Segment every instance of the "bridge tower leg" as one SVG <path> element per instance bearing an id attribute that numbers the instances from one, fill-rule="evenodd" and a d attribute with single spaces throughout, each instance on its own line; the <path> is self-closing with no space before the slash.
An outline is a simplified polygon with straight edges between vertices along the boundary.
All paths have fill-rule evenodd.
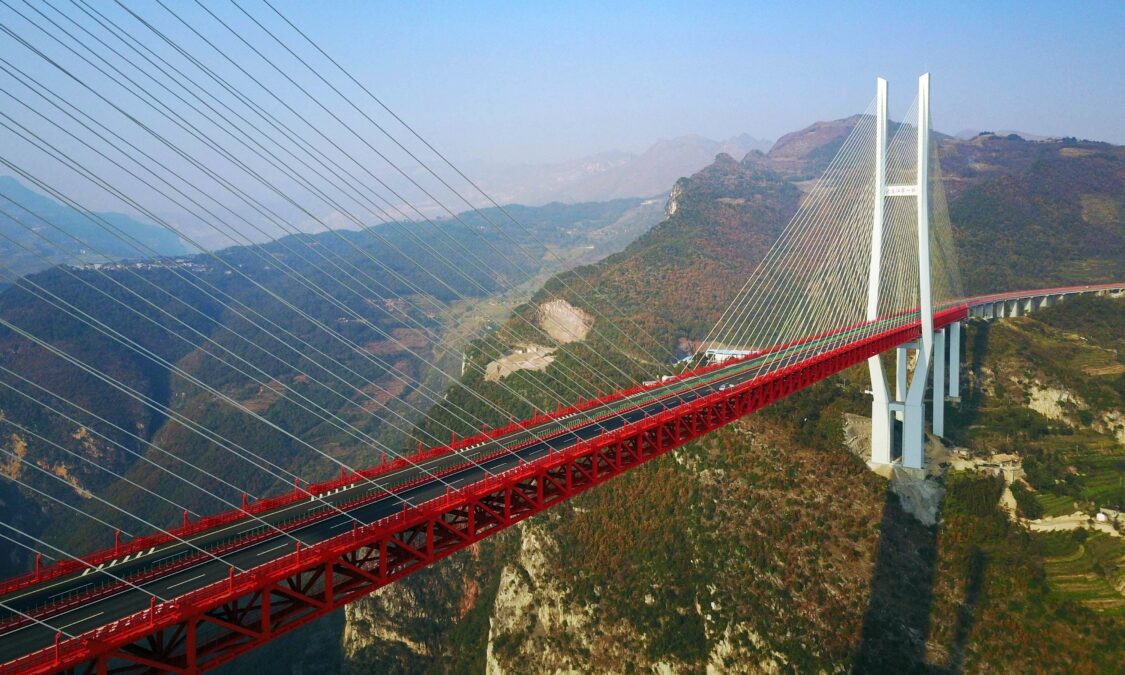
<path id="1" fill-rule="evenodd" d="M 920 347 L 904 404 L 903 450 L 902 463 L 905 468 L 924 469 L 924 396 L 934 351 L 934 335 L 930 269 L 929 184 L 929 73 L 919 77 L 917 136 L 917 165 L 916 174 L 917 230 L 921 332 Z"/>
<path id="2" fill-rule="evenodd" d="M 876 151 L 875 155 L 874 208 L 866 317 L 869 322 L 877 319 L 880 286 L 886 180 L 887 83 L 886 79 L 878 78 L 876 104 Z M 888 464 L 892 461 L 893 425 L 886 374 L 880 354 L 868 358 L 872 394 L 871 463 L 876 464 Z"/>

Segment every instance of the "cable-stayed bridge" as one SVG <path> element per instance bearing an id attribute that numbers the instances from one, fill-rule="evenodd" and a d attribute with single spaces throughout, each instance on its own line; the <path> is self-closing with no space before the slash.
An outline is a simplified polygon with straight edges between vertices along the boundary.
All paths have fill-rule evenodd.
<path id="1" fill-rule="evenodd" d="M 537 410 L 525 391 L 499 380 L 507 399 L 534 411 L 530 418 L 451 379 L 497 426 L 469 408 L 449 411 L 441 439 L 419 420 L 446 399 L 441 389 L 414 381 L 314 312 L 214 252 L 149 201 L 152 195 L 240 245 L 250 230 L 284 248 L 282 256 L 251 246 L 246 253 L 326 308 L 428 364 L 424 351 L 356 308 L 371 303 L 429 339 L 435 353 L 458 354 L 420 316 L 441 310 L 438 293 L 464 301 L 470 288 L 484 292 L 497 262 L 514 277 L 530 266 L 529 234 L 501 207 L 480 227 L 465 223 L 452 204 L 473 207 L 477 186 L 272 6 L 206 15 L 221 41 L 195 21 L 164 7 L 174 34 L 153 17 L 126 9 L 136 35 L 118 17 L 78 0 L 81 22 L 51 5 L 6 6 L 14 15 L 0 30 L 52 77 L 81 93 L 81 107 L 54 94 L 46 76 L 0 56 L 5 99 L 0 123 L 26 154 L 0 151 L 0 163 L 27 182 L 85 215 L 90 224 L 154 256 L 154 251 L 66 193 L 25 155 L 36 152 L 195 246 L 226 274 L 252 287 L 269 312 L 233 296 L 221 285 L 171 266 L 168 277 L 237 318 L 246 331 L 205 332 L 206 315 L 179 297 L 157 301 L 135 289 L 149 281 L 125 268 L 130 284 L 95 268 L 106 288 L 64 268 L 63 274 L 230 370 L 369 451 L 370 465 L 352 466 L 236 397 L 215 380 L 170 359 L 50 286 L 4 275 L 44 307 L 155 366 L 340 472 L 335 479 L 309 484 L 269 455 L 118 379 L 71 345 L 12 317 L 0 317 L 0 326 L 24 345 L 158 414 L 289 490 L 267 498 L 251 498 L 238 477 L 182 457 L 109 421 L 18 371 L 3 367 L 4 386 L 70 423 L 96 419 L 90 430 L 111 444 L 128 434 L 147 449 L 138 459 L 226 506 L 202 515 L 124 475 L 113 476 L 184 514 L 176 528 L 104 495 L 91 495 L 101 510 L 134 519 L 146 534 L 117 534 L 113 547 L 81 556 L 5 522 L 0 537 L 35 554 L 35 568 L 0 585 L 0 672 L 195 672 L 212 668 L 482 539 L 807 386 L 866 361 L 872 378 L 872 462 L 922 469 L 925 427 L 942 436 L 945 400 L 958 396 L 960 325 L 968 316 L 1007 317 L 1080 293 L 1121 293 L 1123 285 L 1082 286 L 963 297 L 938 159 L 930 150 L 929 77 L 920 78 L 917 99 L 898 125 L 888 119 L 886 82 L 879 80 L 876 96 L 778 239 L 688 362 L 676 370 L 666 350 L 580 277 L 562 281 L 550 297 L 580 297 L 595 321 L 612 327 L 626 361 L 648 365 L 644 378 L 595 353 L 550 365 L 566 374 L 558 391 L 533 378 L 526 385 L 558 403 L 554 410 Z M 393 384 L 418 388 L 417 409 L 383 407 L 379 422 L 419 442 L 408 451 L 387 443 L 351 417 L 390 396 Z M 65 234 L 43 237 L 53 224 L 16 200 L 3 197 L 0 212 L 52 246 Z M 6 460 L 27 469 L 4 476 L 61 509 L 77 508 L 27 480 L 44 468 L 6 449 Z M 333 225 L 340 222 L 381 240 L 396 260 L 368 254 Z M 337 248 L 300 246 L 280 235 L 299 235 L 309 223 L 335 237 Z M 479 250 L 437 241 L 462 225 L 467 232 L 495 231 Z M 404 227 L 408 249 L 387 238 L 373 223 L 430 225 L 434 241 Z M 309 385 L 303 390 L 275 384 L 284 365 Z M 17 418 L 3 423 L 47 445 L 54 442 Z M 386 374 L 391 384 L 365 381 L 363 366 Z M 516 312 L 522 330 L 544 333 L 543 327 Z M 433 273 L 426 261 L 457 271 L 454 279 Z M 282 313 L 300 318 L 301 332 L 276 318 Z M 226 52 L 230 42 L 243 45 L 246 62 Z M 248 339 L 251 327 L 271 341 Z M 101 471 L 94 457 L 74 457 Z M 427 207 L 450 216 L 436 222 Z M 298 261 L 323 272 L 315 278 Z"/>

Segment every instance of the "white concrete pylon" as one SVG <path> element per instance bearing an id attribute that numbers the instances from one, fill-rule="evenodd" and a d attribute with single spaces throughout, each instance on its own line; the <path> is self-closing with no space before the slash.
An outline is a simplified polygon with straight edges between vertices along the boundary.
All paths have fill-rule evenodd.
<path id="1" fill-rule="evenodd" d="M 876 146 L 875 155 L 874 202 L 866 320 L 871 321 L 878 319 L 878 306 L 880 287 L 886 177 L 887 81 L 878 77 L 876 103 Z M 888 389 L 885 371 L 880 355 L 875 355 L 868 359 L 871 381 L 872 403 L 871 462 L 877 464 L 888 464 L 892 461 L 893 419 L 890 413 Z"/>
<path id="2" fill-rule="evenodd" d="M 867 318 L 870 322 L 878 318 L 879 281 L 881 274 L 885 199 L 914 198 L 916 203 L 921 337 L 914 345 L 917 356 L 913 372 L 907 382 L 907 344 L 896 349 L 895 400 L 890 402 L 883 364 L 877 355 L 868 360 L 872 383 L 872 463 L 890 462 L 894 417 L 903 421 L 903 442 L 902 463 L 905 468 L 924 468 L 924 396 L 935 355 L 935 337 L 941 350 L 939 365 L 935 365 L 935 433 L 942 433 L 944 424 L 945 332 L 935 336 L 932 304 L 929 208 L 929 154 L 930 148 L 929 73 L 919 77 L 917 133 L 916 180 L 914 185 L 888 186 L 886 182 L 886 81 L 881 78 L 877 81 L 875 179 L 871 258 L 869 273 Z"/>

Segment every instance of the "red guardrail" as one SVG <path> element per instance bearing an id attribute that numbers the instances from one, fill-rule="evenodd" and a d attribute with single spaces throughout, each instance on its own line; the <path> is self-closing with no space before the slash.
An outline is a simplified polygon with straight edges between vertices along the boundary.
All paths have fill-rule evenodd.
<path id="1" fill-rule="evenodd" d="M 158 624 L 166 625 L 183 620 L 191 614 L 261 588 L 266 581 L 278 581 L 296 570 L 321 564 L 357 545 L 422 523 L 453 504 L 482 496 L 539 468 L 546 463 L 559 462 L 597 446 L 615 442 L 637 430 L 684 413 L 683 409 L 663 411 L 588 441 L 581 441 L 569 447 L 464 487 L 453 490 L 419 505 L 325 540 L 303 550 L 299 547 L 293 552 L 241 573 L 232 572 L 229 578 L 194 590 L 165 603 L 153 603 L 149 608 L 91 630 L 76 638 L 69 639 L 4 664 L 0 671 L 15 672 L 49 670 L 64 664 L 72 665 L 93 655 L 93 649 L 112 635 L 114 644 L 124 644 L 150 633 Z M 836 363 L 834 370 L 820 373 L 824 377 L 862 359 L 871 347 L 890 338 L 915 339 L 920 328 L 916 320 L 816 355 L 810 358 L 688 403 L 687 410 L 694 411 L 713 403 L 712 399 L 734 397 L 753 387 L 763 387 L 803 371 L 814 372 L 820 363 L 831 363 L 839 356 L 852 353 L 848 363 Z M 934 324 L 939 327 L 964 318 L 968 308 L 963 305 L 941 311 L 934 316 Z"/>
<path id="2" fill-rule="evenodd" d="M 476 435 L 459 439 L 455 435 L 449 444 L 428 448 L 421 447 L 414 453 L 327 481 L 292 490 L 285 494 L 248 503 L 245 509 L 234 509 L 193 521 L 188 521 L 185 513 L 185 525 L 168 531 L 140 537 L 123 544 L 91 553 L 76 560 L 59 561 L 30 572 L 0 582 L 0 596 L 40 582 L 92 567 L 202 532 L 209 529 L 284 506 L 306 497 L 317 495 L 411 466 L 516 432 L 526 430 L 621 400 L 642 391 L 659 389 L 681 381 L 781 350 L 858 328 L 866 322 L 860 322 L 850 326 L 798 339 L 738 358 L 694 369 L 649 385 L 641 385 L 600 395 L 592 399 L 564 407 L 560 403 L 554 412 L 541 413 L 536 409 L 531 418 L 519 421 L 512 420 L 506 426 L 483 430 Z M 1104 284 L 1100 285 L 1064 287 L 981 296 L 960 300 L 957 307 L 971 306 L 997 300 L 1028 296 L 1123 289 L 1123 284 Z M 895 316 L 905 316 L 918 310 L 914 308 Z M 504 448 L 497 453 L 510 452 L 513 448 Z M 941 313 L 935 312 L 935 321 Z"/>

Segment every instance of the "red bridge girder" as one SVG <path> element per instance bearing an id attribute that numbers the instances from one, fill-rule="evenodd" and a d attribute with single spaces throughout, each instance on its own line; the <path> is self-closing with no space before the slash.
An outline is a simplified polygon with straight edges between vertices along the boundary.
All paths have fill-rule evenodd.
<path id="1" fill-rule="evenodd" d="M 135 673 L 150 672 L 197 673 L 217 666 L 573 496 L 814 383 L 919 336 L 920 324 L 915 322 L 836 349 L 577 444 L 362 527 L 194 591 L 0 666 L 0 673 Z M 966 305 L 937 313 L 934 326 L 939 327 L 966 317 Z"/>

